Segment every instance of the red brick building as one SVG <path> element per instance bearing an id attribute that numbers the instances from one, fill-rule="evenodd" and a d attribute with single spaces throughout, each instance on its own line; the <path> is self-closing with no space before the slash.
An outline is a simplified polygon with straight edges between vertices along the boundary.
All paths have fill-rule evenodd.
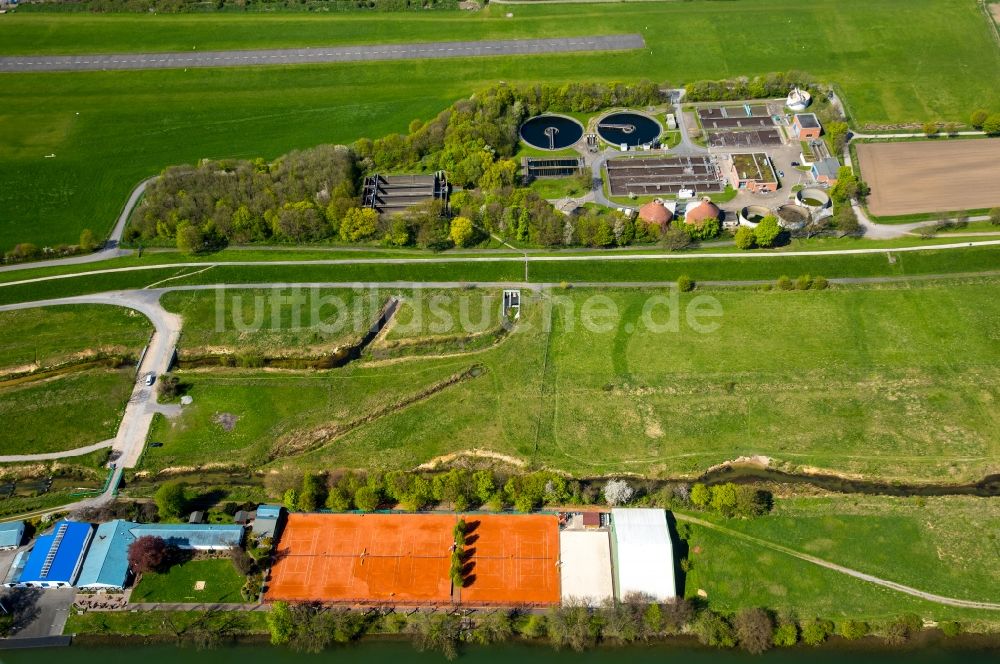
<path id="1" fill-rule="evenodd" d="M 815 114 L 811 113 L 796 114 L 793 119 L 793 128 L 799 140 L 812 140 L 819 139 L 822 133 L 822 126 Z"/>

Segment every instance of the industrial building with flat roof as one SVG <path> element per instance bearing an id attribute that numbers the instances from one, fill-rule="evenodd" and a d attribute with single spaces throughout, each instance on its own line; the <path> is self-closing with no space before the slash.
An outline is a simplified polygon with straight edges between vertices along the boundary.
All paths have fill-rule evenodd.
<path id="1" fill-rule="evenodd" d="M 815 140 L 820 138 L 822 131 L 822 127 L 816 115 L 812 113 L 794 114 L 792 128 L 797 138 L 801 140 Z"/>
<path id="2" fill-rule="evenodd" d="M 15 585 L 25 587 L 55 588 L 73 586 L 80 572 L 86 551 L 94 530 L 90 524 L 62 520 L 55 523 L 53 529 L 48 533 L 37 538 L 34 545 L 17 577 Z"/>
<path id="3" fill-rule="evenodd" d="M 778 181 L 775 171 L 767 154 L 762 153 L 743 153 L 731 154 L 723 160 L 726 165 L 730 185 L 735 189 L 749 191 L 755 193 L 776 191 L 778 187 Z"/>
<path id="4" fill-rule="evenodd" d="M 658 602 L 671 600 L 677 597 L 672 542 L 664 509 L 613 508 L 612 513 L 612 530 L 615 543 L 614 551 L 617 576 L 616 594 L 619 601 L 635 594 L 647 596 Z"/>

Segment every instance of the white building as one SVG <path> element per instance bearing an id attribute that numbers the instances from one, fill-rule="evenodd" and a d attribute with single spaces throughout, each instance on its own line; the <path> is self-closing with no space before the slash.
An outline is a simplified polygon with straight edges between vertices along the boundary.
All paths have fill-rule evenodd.
<path id="1" fill-rule="evenodd" d="M 614 508 L 612 512 L 612 529 L 616 546 L 617 596 L 619 600 L 636 593 L 648 596 L 659 602 L 671 600 L 677 597 L 672 543 L 666 519 L 666 511 L 659 509 Z"/>

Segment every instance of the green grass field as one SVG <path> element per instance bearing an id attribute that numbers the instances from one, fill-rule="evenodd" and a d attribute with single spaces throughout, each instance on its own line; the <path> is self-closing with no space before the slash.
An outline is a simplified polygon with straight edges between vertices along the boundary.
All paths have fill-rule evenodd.
<path id="1" fill-rule="evenodd" d="M 0 312 L 0 371 L 32 366 L 49 367 L 74 359 L 84 353 L 99 352 L 137 355 L 148 340 L 152 328 L 145 316 L 127 308 L 99 305 L 75 305 Z"/>
<path id="2" fill-rule="evenodd" d="M 996 500 L 955 496 L 925 499 L 835 495 L 826 497 L 798 497 L 777 499 L 773 514 L 763 519 L 725 521 L 724 526 L 856 569 L 930 592 L 964 599 L 989 601 L 1000 594 L 1000 505 Z"/>
<path id="3" fill-rule="evenodd" d="M 681 296 L 678 330 L 653 331 L 652 326 L 668 323 L 666 303 L 654 301 L 647 322 L 643 313 L 652 296 L 669 297 L 669 291 L 563 291 L 526 299 L 520 329 L 496 347 L 472 353 L 357 364 L 344 369 L 300 375 L 251 372 L 187 373 L 195 405 L 175 425 L 164 425 L 152 435 L 166 444 L 146 455 L 151 468 L 204 464 L 229 453 L 238 463 L 257 464 L 278 440 L 299 439 L 316 427 L 332 427 L 375 414 L 317 449 L 278 462 L 315 467 L 410 468 L 451 451 L 483 447 L 584 476 L 625 471 L 662 476 L 691 475 L 739 455 L 764 454 L 788 469 L 811 467 L 876 477 L 958 481 L 981 477 L 997 454 L 998 351 L 988 322 L 997 316 L 995 279 L 963 284 L 932 284 L 806 292 L 719 291 Z M 474 364 L 482 364 L 486 373 L 387 415 L 378 411 Z M 704 294 L 721 304 L 720 328 L 704 335 L 686 323 L 688 306 Z M 221 435 L 212 418 L 223 411 L 240 415 L 234 431 Z M 584 326 L 584 307 L 609 329 L 593 331 Z M 482 297 L 478 292 L 457 291 L 452 296 Z M 611 306 L 617 315 L 603 320 L 600 313 Z"/>
<path id="4" fill-rule="evenodd" d="M 685 581 L 685 597 L 696 598 L 700 589 L 706 593 L 708 605 L 718 611 L 729 613 L 744 607 L 766 607 L 805 619 L 816 617 L 835 620 L 846 618 L 870 621 L 893 620 L 906 613 L 913 613 L 925 619 L 963 621 L 966 625 L 984 622 L 995 625 L 995 612 L 956 608 L 928 602 L 847 576 L 751 543 L 741 541 L 703 527 L 691 525 L 689 557 L 693 566 Z M 901 557 L 908 557 L 904 547 L 899 545 L 892 550 Z M 776 543 L 792 546 L 780 537 Z"/>
<path id="5" fill-rule="evenodd" d="M 0 248 L 28 240 L 41 244 L 75 241 L 84 226 L 105 234 L 133 184 L 171 164 L 211 157 L 273 157 L 291 149 L 403 130 L 412 118 L 429 118 L 453 101 L 490 82 L 650 78 L 675 82 L 755 74 L 798 68 L 840 85 L 858 123 L 966 119 L 971 108 L 1000 106 L 1000 53 L 974 0 L 912 0 L 903 23 L 894 0 L 827 1 L 805 5 L 794 0 L 742 0 L 736 4 L 711 2 L 517 6 L 514 19 L 505 19 L 502 12 L 317 16 L 115 16 L 25 14 L 6 17 L 0 28 L 0 49 L 12 53 L 292 46 L 373 41 L 567 35 L 642 31 L 649 51 L 555 56 L 247 69 L 4 75 L 0 95 L 0 169 L 6 176 L 0 200 Z M 677 48 L 670 35 L 685 34 L 685 48 Z"/>
<path id="6" fill-rule="evenodd" d="M 172 566 L 166 573 L 145 573 L 132 592 L 131 602 L 191 602 L 208 603 L 243 602 L 240 592 L 246 578 L 238 573 L 229 558 L 219 559 L 193 560 Z M 195 584 L 200 581 L 205 581 L 205 587 L 201 590 L 195 590 Z"/>
<path id="7" fill-rule="evenodd" d="M 178 291 L 165 294 L 160 302 L 167 310 L 183 315 L 183 330 L 179 346 L 183 354 L 224 353 L 244 352 L 270 356 L 283 355 L 311 356 L 324 354 L 340 346 L 359 340 L 368 329 L 389 294 L 349 289 L 301 289 L 285 288 L 272 290 Z"/>
<path id="8" fill-rule="evenodd" d="M 717 280 L 774 280 L 783 275 L 794 277 L 803 274 L 840 278 L 939 275 L 995 271 L 1000 259 L 1000 247 L 989 245 L 949 250 L 813 256 L 793 256 L 779 253 L 760 257 L 710 258 L 693 253 L 678 254 L 676 259 L 646 259 L 532 262 L 529 267 L 528 282 L 554 284 L 581 282 L 670 282 L 685 274 L 698 281 Z M 101 268 L 89 268 L 84 272 L 72 272 L 69 267 L 29 270 L 45 280 L 31 283 L 17 283 L 28 275 L 0 283 L 0 304 L 5 304 L 123 289 L 142 288 L 161 283 L 171 286 L 226 284 L 295 283 L 356 283 L 414 281 L 432 284 L 438 282 L 522 282 L 525 277 L 523 261 L 441 262 L 429 261 L 409 264 L 311 265 L 218 265 L 210 268 L 150 265 L 142 270 L 98 273 Z M 131 259 L 125 259 L 120 265 L 128 266 Z"/>
<path id="9" fill-rule="evenodd" d="M 134 368 L 127 367 L 119 370 L 94 369 L 12 387 L 0 389 L 0 418 L 6 424 L 0 431 L 0 454 L 4 455 L 55 452 L 90 445 L 115 436 L 124 407 L 133 387 Z"/>

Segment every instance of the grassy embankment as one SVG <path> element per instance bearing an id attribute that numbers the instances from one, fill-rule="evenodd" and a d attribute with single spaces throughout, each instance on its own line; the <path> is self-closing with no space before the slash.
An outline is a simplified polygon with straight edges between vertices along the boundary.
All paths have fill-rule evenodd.
<path id="1" fill-rule="evenodd" d="M 327 372 L 280 374 L 241 370 L 184 373 L 196 402 L 174 426 L 161 424 L 153 434 L 165 447 L 147 451 L 144 464 L 150 469 L 211 463 L 227 457 L 253 467 L 279 456 L 273 465 L 293 464 L 311 468 L 340 467 L 410 468 L 443 454 L 476 446 L 581 475 L 628 471 L 653 475 L 696 474 L 707 467 L 739 455 L 764 454 L 787 468 L 814 467 L 887 479 L 964 480 L 981 477 L 996 456 L 997 355 L 989 321 L 996 316 L 996 279 L 961 283 L 935 283 L 809 292 L 708 291 L 722 306 L 719 330 L 701 335 L 685 324 L 685 309 L 698 294 L 682 295 L 679 331 L 655 334 L 640 319 L 651 292 L 570 290 L 526 299 L 520 330 L 495 347 L 477 352 L 405 360 L 361 362 Z M 605 333 L 589 332 L 581 326 L 581 309 L 593 295 L 608 296 L 618 315 Z M 486 373 L 445 388 L 446 393 L 394 408 L 476 363 Z M 481 298 L 479 291 L 453 291 L 446 311 L 457 313 L 461 297 Z M 222 411 L 239 417 L 233 431 L 226 431 L 212 419 Z M 543 305 L 552 298 L 567 298 L 550 317 Z M 667 311 L 661 307 L 653 320 L 662 321 Z"/>
<path id="2" fill-rule="evenodd" d="M 907 4 L 907 30 L 899 30 L 898 3 L 891 0 L 803 3 L 792 0 L 745 0 L 737 4 L 716 2 L 518 6 L 515 19 L 505 19 L 502 12 L 317 16 L 113 16 L 24 14 L 6 17 L 0 28 L 0 48 L 6 53 L 33 53 L 271 47 L 384 41 L 548 36 L 634 32 L 641 26 L 670 25 L 674 33 L 687 35 L 685 49 L 677 49 L 664 31 L 643 31 L 649 49 L 618 53 L 261 68 L 31 74 L 5 74 L 0 99 L 9 122 L 0 123 L 0 169 L 9 176 L 0 198 L 5 214 L 0 225 L 0 248 L 22 241 L 44 244 L 75 241 L 83 227 L 106 233 L 132 185 L 168 165 L 210 157 L 273 157 L 290 149 L 402 131 L 413 118 L 430 118 L 454 100 L 489 82 L 651 78 L 676 82 L 802 68 L 840 86 L 859 124 L 966 119 L 971 107 L 1000 105 L 1000 54 L 973 0 L 915 0 Z M 802 34 L 810 34 L 810 51 L 824 53 L 823 59 L 802 60 Z"/>
<path id="3" fill-rule="evenodd" d="M 99 355 L 137 358 L 149 337 L 151 325 L 144 316 L 123 308 L 100 305 L 75 305 L 0 313 L 0 369 L 18 374 L 57 367 L 57 371 L 19 379 L 0 389 L 0 416 L 6 424 L 0 432 L 0 454 L 6 455 L 62 451 L 92 444 L 114 436 L 125 404 L 133 386 L 134 368 L 127 365 L 121 368 L 99 365 L 73 367 L 72 363 Z"/>
<path id="4" fill-rule="evenodd" d="M 973 247 L 952 250 L 812 256 L 773 255 L 765 257 L 709 258 L 691 254 L 677 254 L 678 259 L 653 259 L 561 261 L 534 261 L 530 263 L 528 281 L 540 283 L 673 281 L 683 274 L 697 280 L 773 280 L 783 275 L 813 274 L 832 278 L 935 275 L 996 270 L 1000 253 L 998 246 Z M 156 284 L 174 286 L 198 284 L 321 283 L 352 283 L 408 281 L 433 282 L 523 281 L 525 277 L 523 260 L 439 263 L 431 261 L 405 264 L 319 265 L 217 265 L 209 268 L 169 266 L 108 273 L 69 272 L 72 276 L 50 279 L 48 269 L 37 269 L 45 281 L 5 285 L 0 280 L 0 304 L 4 304 L 120 289 L 141 288 Z M 37 278 L 21 274 L 20 279 Z M 67 268 L 55 268 L 57 273 Z"/>

